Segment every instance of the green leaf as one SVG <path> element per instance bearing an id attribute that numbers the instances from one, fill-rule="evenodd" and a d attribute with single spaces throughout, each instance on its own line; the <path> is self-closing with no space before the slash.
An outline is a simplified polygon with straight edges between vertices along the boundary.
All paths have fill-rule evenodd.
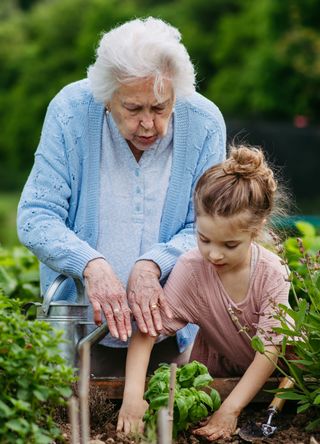
<path id="1" fill-rule="evenodd" d="M 6 404 L 2 401 L 0 399 L 0 417 L 9 417 L 13 415 L 14 413 L 12 409 Z"/>
<path id="2" fill-rule="evenodd" d="M 170 394 L 162 394 L 158 396 L 151 400 L 150 404 L 150 408 L 153 409 L 158 409 L 159 407 L 166 406 L 168 405 L 169 395 Z"/>
<path id="3" fill-rule="evenodd" d="M 71 387 L 65 386 L 59 386 L 61 387 L 56 387 L 57 392 L 61 394 L 64 398 L 67 398 L 71 396 L 72 392 L 72 391 Z"/>
<path id="4" fill-rule="evenodd" d="M 179 414 L 179 418 L 178 422 L 181 423 L 179 422 L 185 421 L 188 416 L 188 406 L 186 400 L 180 397 L 175 399 L 175 402 L 177 406 Z"/>
<path id="5" fill-rule="evenodd" d="M 9 420 L 6 424 L 7 428 L 21 434 L 28 430 L 29 426 L 27 421 L 26 420 L 22 418 L 17 418 L 19 419 L 15 419 Z"/>
<path id="6" fill-rule="evenodd" d="M 180 383 L 191 380 L 192 379 L 196 372 L 198 368 L 196 360 L 192 362 L 187 364 L 182 367 L 180 371 L 178 379 Z"/>
<path id="7" fill-rule="evenodd" d="M 211 389 L 210 393 L 210 397 L 211 397 L 213 403 L 212 407 L 213 411 L 217 411 L 221 404 L 221 399 L 220 395 L 216 389 Z"/>
<path id="8" fill-rule="evenodd" d="M 289 400 L 295 400 L 299 401 L 307 399 L 305 398 L 307 397 L 303 394 L 301 394 L 291 391 L 291 388 L 290 391 L 288 390 L 280 392 L 277 392 L 276 396 L 279 398 Z"/>
<path id="9" fill-rule="evenodd" d="M 261 353 L 262 355 L 265 351 L 265 348 L 263 343 L 259 336 L 253 336 L 251 340 L 251 345 L 253 349 L 257 352 Z"/>
<path id="10" fill-rule="evenodd" d="M 313 402 L 314 405 L 320 405 L 320 394 L 316 396 Z"/>
<path id="11" fill-rule="evenodd" d="M 4 267 L 0 266 L 0 287 L 7 296 L 11 296 L 17 287 L 18 283 L 16 279 L 11 275 L 10 275 Z"/>
<path id="12" fill-rule="evenodd" d="M 306 428 L 306 431 L 312 431 L 318 429 L 320 426 L 320 418 L 315 419 L 317 420 L 312 421 L 309 423 L 308 424 Z"/>
<path id="13" fill-rule="evenodd" d="M 209 373 L 205 374 L 202 374 L 196 377 L 193 382 L 193 386 L 196 388 L 207 386 L 213 381 L 213 379 Z"/>
<path id="14" fill-rule="evenodd" d="M 203 364 L 197 361 L 192 361 L 195 362 L 197 365 L 197 373 L 200 374 L 207 374 L 208 372 L 208 371 L 207 367 Z"/>
<path id="15" fill-rule="evenodd" d="M 191 422 L 197 422 L 203 419 L 208 415 L 208 411 L 206 406 L 202 403 L 198 404 L 194 404 L 191 408 L 189 412 L 189 417 Z"/>
<path id="16" fill-rule="evenodd" d="M 201 402 L 210 407 L 210 409 L 213 409 L 213 401 L 212 399 L 206 392 L 199 390 L 199 398 Z"/>
<path id="17" fill-rule="evenodd" d="M 21 411 L 25 411 L 25 412 L 30 410 L 31 406 L 31 404 L 20 399 L 14 400 L 16 399 L 12 399 L 12 403 L 16 409 Z"/>
<path id="18" fill-rule="evenodd" d="M 315 227 L 311 224 L 307 222 L 303 221 L 298 221 L 294 223 L 298 229 L 303 236 L 308 237 L 315 237 L 316 235 L 316 231 Z"/>
<path id="19" fill-rule="evenodd" d="M 303 412 L 309 409 L 310 407 L 310 403 L 306 402 L 308 403 L 305 403 L 297 407 L 297 412 L 298 414 Z"/>

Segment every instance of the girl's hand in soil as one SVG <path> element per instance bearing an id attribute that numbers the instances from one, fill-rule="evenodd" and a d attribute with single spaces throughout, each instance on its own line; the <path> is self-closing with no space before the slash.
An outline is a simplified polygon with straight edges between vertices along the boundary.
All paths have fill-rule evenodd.
<path id="1" fill-rule="evenodd" d="M 135 399 L 130 398 L 124 401 L 119 412 L 118 420 L 117 425 L 116 432 L 124 432 L 125 434 L 134 433 L 143 433 L 144 425 L 142 419 L 144 414 L 148 407 L 148 403 L 143 399 L 139 402 Z"/>
<path id="2" fill-rule="evenodd" d="M 130 310 L 128 305 L 126 292 L 125 289 L 111 267 L 105 259 L 101 258 L 97 258 L 88 263 L 83 273 L 87 295 L 92 305 L 94 314 L 94 321 L 99 326 L 102 322 L 101 311 L 105 315 L 111 335 L 124 341 L 131 336 L 132 331 L 131 327 Z"/>
<path id="3" fill-rule="evenodd" d="M 204 422 L 200 428 L 193 430 L 194 435 L 199 435 L 206 438 L 207 440 L 212 441 L 216 440 L 220 438 L 226 439 L 230 439 L 236 430 L 239 413 L 233 412 L 226 408 L 222 405 L 208 420 Z"/>
<path id="4" fill-rule="evenodd" d="M 160 274 L 160 270 L 155 262 L 148 260 L 140 260 L 142 261 L 137 261 L 132 270 L 128 282 L 127 291 L 129 304 L 140 331 L 155 337 L 162 331 L 162 325 L 160 312 L 160 308 L 164 309 L 167 316 L 171 318 L 171 312 L 166 301 L 163 290 L 159 282 Z"/>

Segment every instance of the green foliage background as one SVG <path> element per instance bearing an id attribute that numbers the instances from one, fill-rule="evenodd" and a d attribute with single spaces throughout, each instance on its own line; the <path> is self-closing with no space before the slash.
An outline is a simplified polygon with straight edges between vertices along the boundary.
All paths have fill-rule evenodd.
<path id="1" fill-rule="evenodd" d="M 220 106 L 226 117 L 238 116 L 242 118 L 259 117 L 266 119 L 290 119 L 297 114 L 304 114 L 315 122 L 320 116 L 319 98 L 320 92 L 320 32 L 318 24 L 320 13 L 320 3 L 316 0 L 281 2 L 277 0 L 262 0 L 255 2 L 246 0 L 98 0 L 2 0 L 0 8 L 0 125 L 2 129 L 0 141 L 0 188 L 4 190 L 21 189 L 32 164 L 34 151 L 37 145 L 46 108 L 50 100 L 65 83 L 85 77 L 88 65 L 93 62 L 95 49 L 101 33 L 132 17 L 153 15 L 163 18 L 179 28 L 183 36 L 183 41 L 196 65 L 198 74 L 198 89 Z"/>

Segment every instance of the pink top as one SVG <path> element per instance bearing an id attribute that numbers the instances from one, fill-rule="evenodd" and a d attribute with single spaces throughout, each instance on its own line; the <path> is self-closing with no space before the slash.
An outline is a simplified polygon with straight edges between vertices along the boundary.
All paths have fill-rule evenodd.
<path id="1" fill-rule="evenodd" d="M 243 374 L 254 358 L 255 353 L 251 346 L 249 338 L 243 333 L 239 332 L 239 328 L 232 319 L 228 310 L 230 306 L 242 326 L 246 326 L 250 336 L 259 335 L 265 344 L 270 342 L 260 330 L 268 332 L 279 323 L 268 315 L 274 311 L 272 308 L 273 302 L 287 305 L 290 283 L 286 280 L 287 274 L 286 267 L 282 265 L 278 256 L 258 244 L 252 244 L 256 252 L 256 261 L 253 265 L 248 292 L 244 300 L 236 304 L 225 291 L 215 267 L 203 258 L 197 249 L 192 250 L 180 257 L 169 278 L 164 288 L 166 297 L 173 314 L 173 319 L 168 319 L 162 309 L 161 313 L 163 324 L 163 333 L 170 335 L 190 322 L 199 325 L 200 329 L 195 341 L 191 357 L 205 363 L 214 377 L 227 376 L 237 376 Z"/>

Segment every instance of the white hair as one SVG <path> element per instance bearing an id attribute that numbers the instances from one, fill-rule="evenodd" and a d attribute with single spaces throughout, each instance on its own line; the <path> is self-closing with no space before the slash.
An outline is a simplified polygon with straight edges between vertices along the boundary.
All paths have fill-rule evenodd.
<path id="1" fill-rule="evenodd" d="M 161 20 L 151 17 L 144 19 L 134 19 L 119 26 L 104 34 L 100 41 L 97 51 L 95 63 L 88 67 L 87 74 L 94 97 L 97 101 L 106 103 L 111 99 L 113 94 L 120 85 L 145 78 L 155 78 L 154 88 L 155 96 L 159 98 L 163 89 L 163 81 L 167 79 L 171 80 L 174 92 L 177 97 L 189 95 L 195 91 L 195 71 L 189 55 L 184 45 L 180 42 L 181 34 L 177 29 Z"/>

